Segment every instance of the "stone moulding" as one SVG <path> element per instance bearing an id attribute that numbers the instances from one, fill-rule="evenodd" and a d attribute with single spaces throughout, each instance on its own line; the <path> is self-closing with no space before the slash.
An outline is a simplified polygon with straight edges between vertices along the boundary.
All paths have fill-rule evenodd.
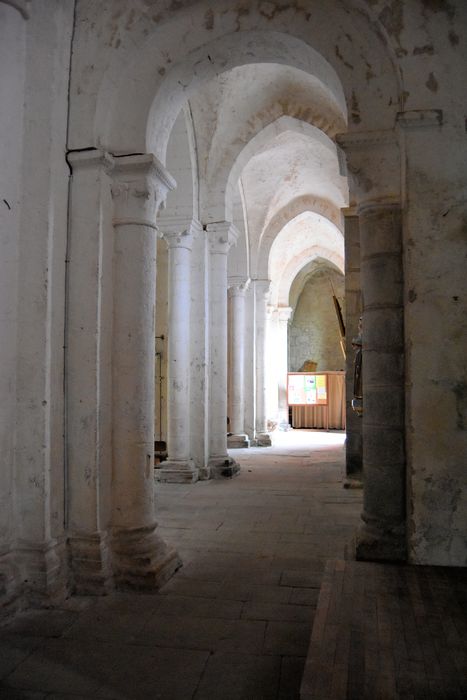
<path id="1" fill-rule="evenodd" d="M 436 109 L 432 110 L 413 110 L 397 113 L 396 118 L 396 123 L 399 128 L 406 129 L 414 129 L 439 127 L 443 125 L 443 111 L 440 109 Z"/>
<path id="2" fill-rule="evenodd" d="M 360 215 L 364 212 L 367 213 L 373 211 L 383 210 L 391 208 L 397 210 L 401 208 L 401 204 L 399 198 L 395 197 L 383 197 L 375 199 L 371 199 L 367 201 L 364 201 L 357 206 L 358 215 Z"/>
<path id="3" fill-rule="evenodd" d="M 397 140 L 395 130 L 379 130 L 363 132 L 349 132 L 336 135 L 336 142 L 341 149 L 346 153 L 355 149 L 361 150 L 384 146 L 397 146 Z"/>
<path id="4" fill-rule="evenodd" d="M 108 152 L 97 149 L 92 148 L 88 149 L 75 151 L 68 151 L 66 158 L 72 169 L 72 171 L 83 168 L 92 168 L 103 167 L 106 173 L 109 174 L 113 170 L 115 163 L 114 159 Z"/>

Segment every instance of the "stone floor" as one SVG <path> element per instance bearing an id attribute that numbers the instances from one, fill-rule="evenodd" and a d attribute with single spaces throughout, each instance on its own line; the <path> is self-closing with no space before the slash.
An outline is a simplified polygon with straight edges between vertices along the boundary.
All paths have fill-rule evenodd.
<path id="1" fill-rule="evenodd" d="M 241 475 L 231 480 L 204 482 L 188 485 L 157 484 L 157 510 L 161 534 L 178 548 L 185 566 L 157 595 L 118 594 L 99 599 L 71 598 L 59 609 L 22 613 L 0 631 L 0 698 L 38 700 L 81 700 L 95 698 L 118 700 L 160 699 L 167 700 L 292 700 L 298 696 L 325 561 L 330 558 L 344 558 L 361 510 L 361 492 L 341 489 L 344 434 L 304 431 L 275 434 L 274 447 L 230 451 L 242 465 Z"/>
<path id="2" fill-rule="evenodd" d="M 467 696 L 467 568 L 416 566 L 349 561 L 329 560 L 326 565 L 313 627 L 312 637 L 301 688 L 302 700 L 465 700 Z"/>

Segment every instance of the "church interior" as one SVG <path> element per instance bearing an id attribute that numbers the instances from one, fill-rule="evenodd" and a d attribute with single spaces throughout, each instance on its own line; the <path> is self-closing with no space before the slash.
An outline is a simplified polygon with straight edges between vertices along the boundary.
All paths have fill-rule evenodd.
<path id="1" fill-rule="evenodd" d="M 286 700 L 466 698 L 467 692 L 467 3 L 453 0 L 0 0 L 0 660 L 0 698 L 39 700 L 127 699 Z M 304 380 L 304 399 L 294 398 L 295 387 Z"/>

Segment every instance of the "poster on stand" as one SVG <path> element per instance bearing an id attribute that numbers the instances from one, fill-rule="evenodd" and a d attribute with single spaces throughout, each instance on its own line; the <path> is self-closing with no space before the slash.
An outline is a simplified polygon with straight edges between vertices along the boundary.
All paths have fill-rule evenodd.
<path id="1" fill-rule="evenodd" d="M 288 403 L 290 406 L 311 405 L 327 405 L 328 401 L 327 390 L 327 378 L 326 374 L 309 373 L 288 373 L 287 386 Z"/>

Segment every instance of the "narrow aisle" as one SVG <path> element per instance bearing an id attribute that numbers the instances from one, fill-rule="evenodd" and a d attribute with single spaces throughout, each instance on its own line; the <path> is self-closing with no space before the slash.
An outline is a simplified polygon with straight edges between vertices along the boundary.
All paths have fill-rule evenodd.
<path id="1" fill-rule="evenodd" d="M 344 490 L 342 486 L 345 434 L 305 430 L 274 433 L 273 447 L 229 451 L 241 465 L 241 475 L 231 480 L 187 485 L 161 485 L 158 497 L 159 524 L 164 538 L 177 547 L 185 565 L 160 593 L 170 596 L 185 596 L 209 601 L 202 614 L 212 618 L 211 633 L 222 618 L 231 617 L 227 635 L 200 642 L 196 632 L 199 621 L 184 622 L 185 645 L 211 649 L 214 653 L 210 658 L 194 698 L 215 699 L 219 683 L 228 678 L 230 682 L 223 686 L 222 697 L 234 700 L 241 698 L 297 698 L 325 561 L 329 558 L 346 558 L 351 551 L 352 536 L 359 522 L 363 492 Z M 199 609 L 192 618 L 200 616 Z"/>

